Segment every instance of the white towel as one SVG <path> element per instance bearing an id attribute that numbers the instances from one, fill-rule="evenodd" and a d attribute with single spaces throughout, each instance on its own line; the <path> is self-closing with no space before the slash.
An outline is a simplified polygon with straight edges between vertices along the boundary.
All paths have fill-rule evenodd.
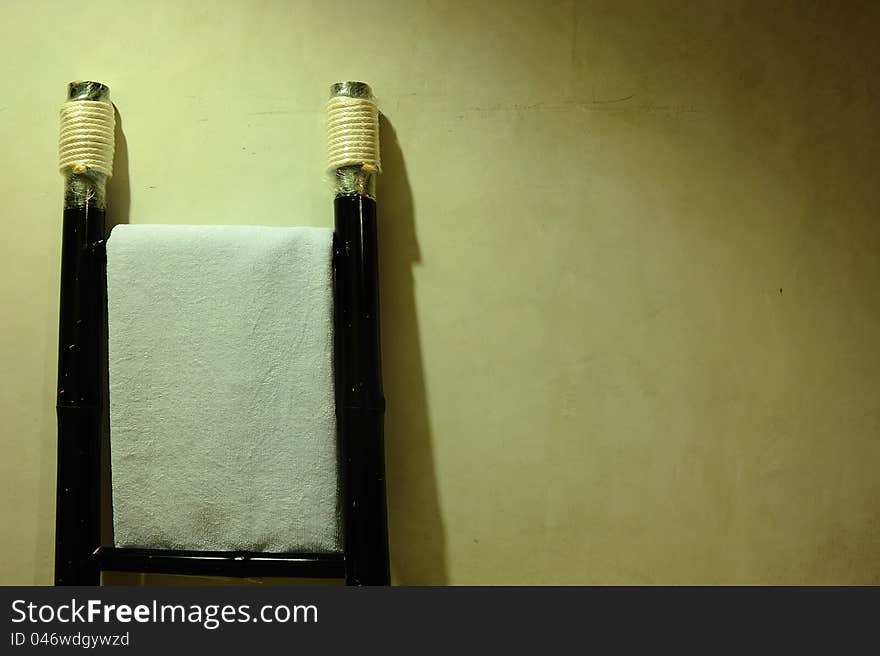
<path id="1" fill-rule="evenodd" d="M 333 381 L 331 229 L 224 226 L 119 225 L 113 231 L 107 245 L 112 490 L 115 544 L 126 547 L 216 550 L 337 552 L 341 550 L 340 492 Z"/>

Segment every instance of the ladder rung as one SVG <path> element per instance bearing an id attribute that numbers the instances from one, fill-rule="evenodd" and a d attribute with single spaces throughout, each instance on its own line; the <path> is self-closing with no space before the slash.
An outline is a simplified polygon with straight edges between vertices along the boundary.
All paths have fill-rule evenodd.
<path id="1" fill-rule="evenodd" d="M 93 552 L 100 570 L 189 575 L 207 575 L 241 577 L 292 577 L 315 578 L 346 578 L 345 560 L 343 554 L 323 553 L 276 553 L 192 551 L 100 547 Z"/>

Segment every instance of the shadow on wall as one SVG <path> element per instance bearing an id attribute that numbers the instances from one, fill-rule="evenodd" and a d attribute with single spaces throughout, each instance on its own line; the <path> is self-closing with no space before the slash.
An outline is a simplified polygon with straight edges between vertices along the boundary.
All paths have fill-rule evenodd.
<path id="1" fill-rule="evenodd" d="M 106 225 L 105 233 L 109 236 L 111 229 L 117 225 L 129 223 L 130 199 L 129 167 L 127 143 L 123 130 L 122 118 L 119 109 L 115 107 L 115 143 L 113 175 L 107 182 L 107 202 Z"/>
<path id="2" fill-rule="evenodd" d="M 385 427 L 385 449 L 388 495 L 388 514 L 392 577 L 397 584 L 445 584 L 447 580 L 445 533 L 439 504 L 415 299 L 412 268 L 421 260 L 415 229 L 413 200 L 403 157 L 393 127 L 386 116 L 381 115 L 380 122 L 383 173 L 377 185 L 383 374 L 385 394 L 388 400 Z"/>

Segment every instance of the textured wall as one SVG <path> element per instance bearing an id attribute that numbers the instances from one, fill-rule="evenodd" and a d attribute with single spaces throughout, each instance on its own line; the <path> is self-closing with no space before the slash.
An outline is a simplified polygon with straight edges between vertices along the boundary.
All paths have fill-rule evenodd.
<path id="1" fill-rule="evenodd" d="M 0 240 L 0 450 L 0 583 L 50 583 L 52 575 L 55 446 L 54 417 L 61 185 L 55 166 L 58 109 L 69 79 L 94 78 L 110 84 L 123 129 L 109 203 L 114 221 L 331 225 L 331 207 L 323 177 L 322 104 L 331 81 L 362 78 L 374 86 L 385 114 L 380 211 L 391 545 L 395 580 L 405 583 L 771 583 L 880 582 L 880 403 L 880 244 L 878 7 L 870 2 L 377 2 L 205 2 L 94 2 L 72 10 L 62 2 L 5 2 L 0 9 L 0 140 L 5 239 Z"/>

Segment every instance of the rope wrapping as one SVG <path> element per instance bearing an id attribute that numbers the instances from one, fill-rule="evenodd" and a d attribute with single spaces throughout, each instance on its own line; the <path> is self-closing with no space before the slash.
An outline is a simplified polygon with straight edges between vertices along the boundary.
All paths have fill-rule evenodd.
<path id="1" fill-rule="evenodd" d="M 361 166 L 368 170 L 381 172 L 378 111 L 375 101 L 371 99 L 342 96 L 334 96 L 327 103 L 327 167 L 330 172 L 347 166 Z"/>
<path id="2" fill-rule="evenodd" d="M 65 103 L 60 113 L 59 160 L 59 172 L 86 173 L 89 169 L 103 174 L 108 177 L 112 176 L 114 149 L 115 113 L 112 103 L 86 100 L 78 100 Z"/>

